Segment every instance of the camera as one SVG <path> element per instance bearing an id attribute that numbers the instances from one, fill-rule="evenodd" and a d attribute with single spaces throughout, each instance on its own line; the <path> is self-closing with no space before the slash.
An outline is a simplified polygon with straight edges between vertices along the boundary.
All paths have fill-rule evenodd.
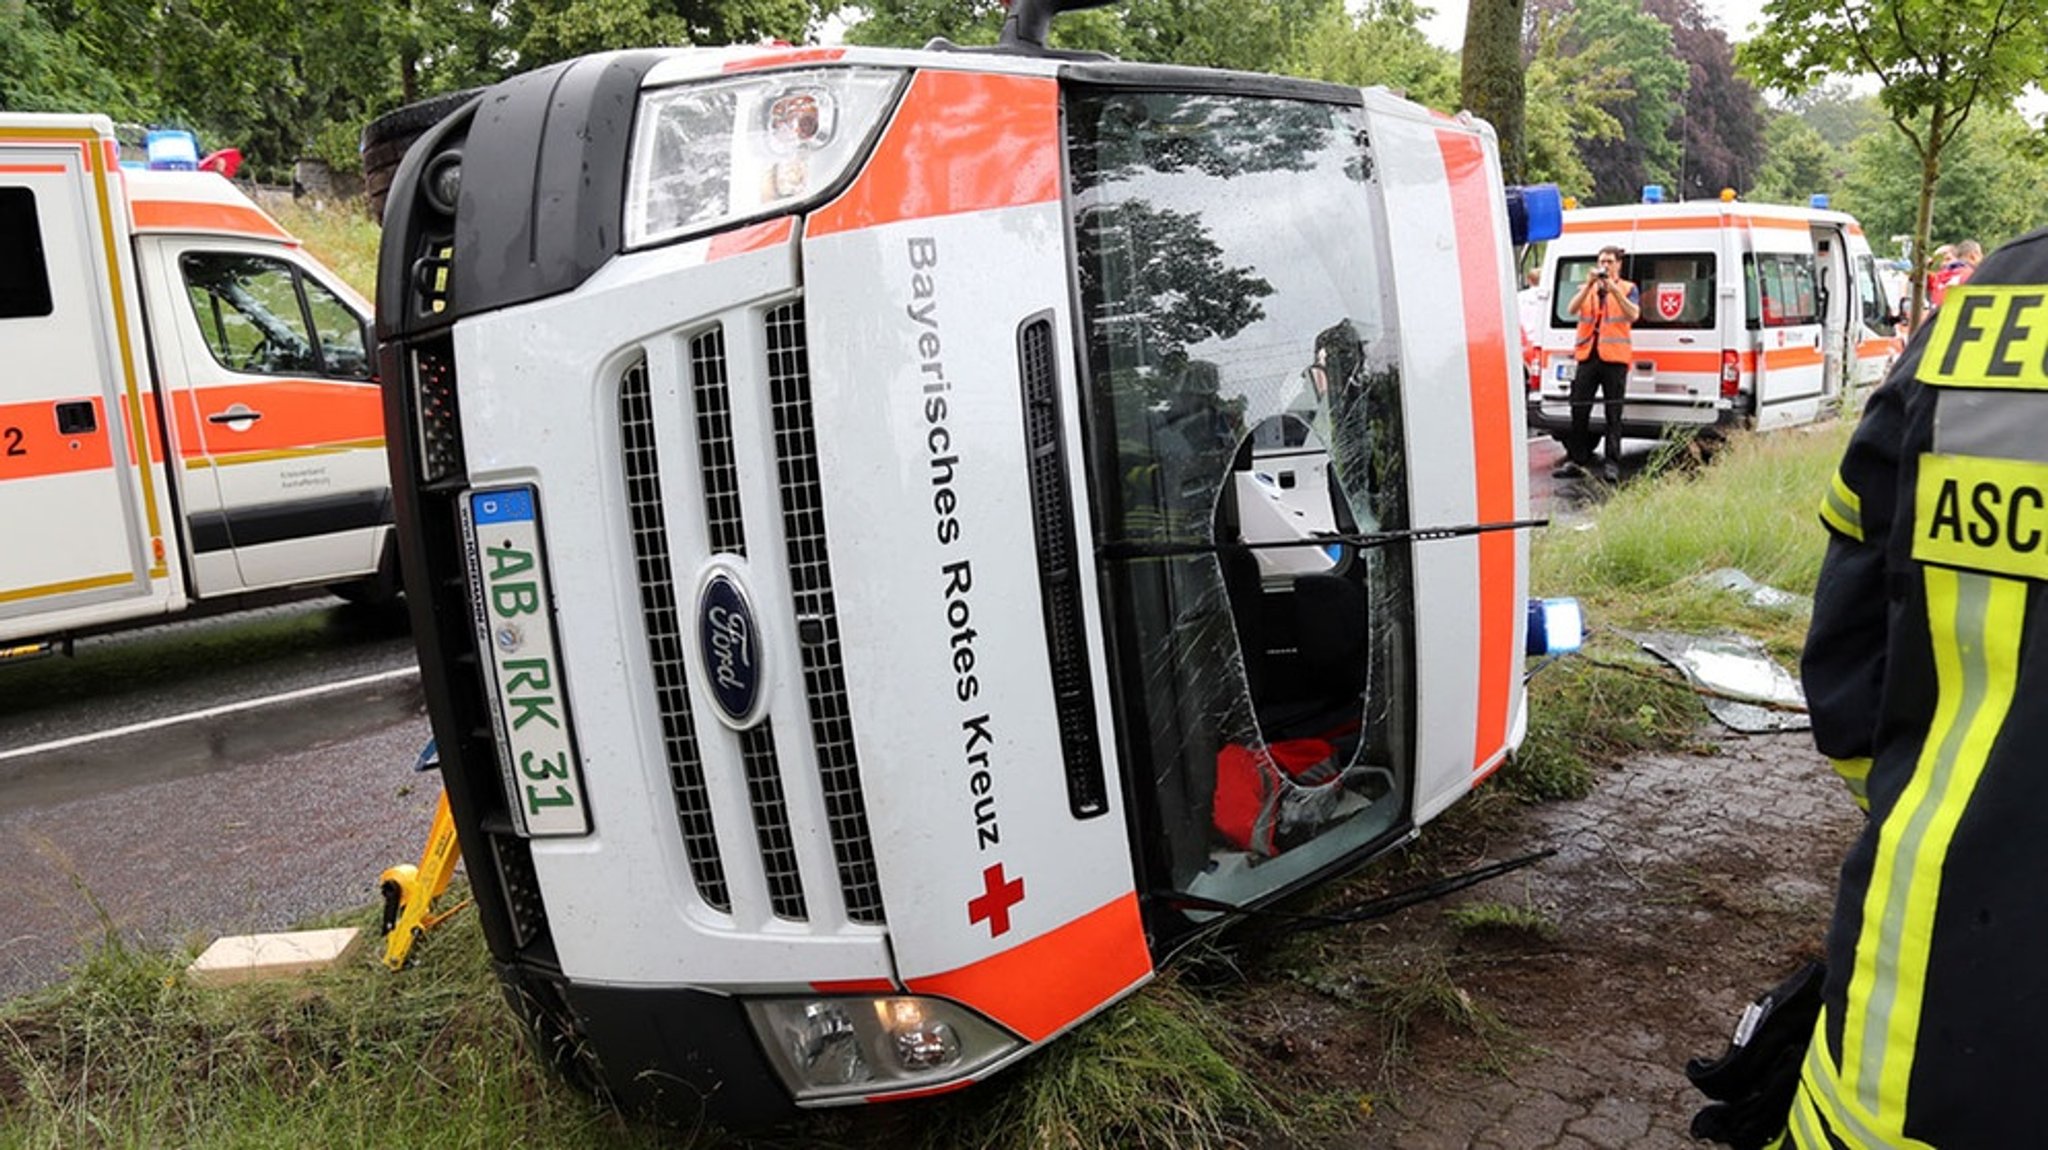
<path id="1" fill-rule="evenodd" d="M 1610 277 L 1607 268 L 1596 268 L 1593 274 L 1596 279 L 1604 280 Z"/>

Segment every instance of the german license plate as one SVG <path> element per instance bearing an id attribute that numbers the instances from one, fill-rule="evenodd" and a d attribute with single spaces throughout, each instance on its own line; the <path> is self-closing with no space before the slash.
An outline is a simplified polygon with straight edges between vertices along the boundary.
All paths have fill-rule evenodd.
<path id="1" fill-rule="evenodd" d="M 534 486 L 511 486 L 470 491 L 462 506 L 469 556 L 474 617 L 481 647 L 489 653 L 494 700 L 493 723 L 510 805 L 523 833 L 534 838 L 588 834 L 589 821 L 561 672 Z"/>

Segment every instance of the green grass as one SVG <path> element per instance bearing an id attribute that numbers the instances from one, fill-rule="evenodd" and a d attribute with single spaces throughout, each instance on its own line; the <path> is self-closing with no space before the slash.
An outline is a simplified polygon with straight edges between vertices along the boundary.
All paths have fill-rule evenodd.
<path id="1" fill-rule="evenodd" d="M 1687 465 L 1682 449 L 1666 453 L 1646 476 L 1619 488 L 1592 516 L 1544 529 L 1532 548 L 1532 592 L 1539 596 L 1574 595 L 1585 609 L 1589 636 L 1584 652 L 1541 670 L 1529 683 L 1530 733 L 1513 761 L 1499 773 L 1502 787 L 1534 801 L 1579 797 L 1591 789 L 1596 769 L 1636 753 L 1684 749 L 1706 719 L 1704 708 L 1673 670 L 1640 657 L 1631 632 L 1743 633 L 1761 640 L 1777 660 L 1795 666 L 1808 615 L 1804 609 L 1756 607 L 1740 596 L 1702 583 L 1702 577 L 1720 568 L 1736 568 L 1761 584 L 1810 598 L 1827 540 L 1816 512 L 1852 428 L 1844 419 L 1803 430 L 1731 437 L 1707 467 Z"/>
<path id="2" fill-rule="evenodd" d="M 306 249 L 364 296 L 374 299 L 380 229 L 370 216 L 364 200 L 335 201 L 317 209 L 308 202 L 285 200 L 266 201 L 265 206 L 285 228 L 300 240 Z"/>

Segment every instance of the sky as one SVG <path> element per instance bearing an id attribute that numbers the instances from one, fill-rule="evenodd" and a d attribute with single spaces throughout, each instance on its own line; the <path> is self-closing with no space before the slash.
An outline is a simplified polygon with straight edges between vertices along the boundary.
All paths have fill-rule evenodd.
<path id="1" fill-rule="evenodd" d="M 1732 44 L 1747 39 L 1749 26 L 1761 21 L 1764 0 L 1702 0 L 1700 5 L 1710 18 L 1718 22 Z M 1461 49 L 1467 6 L 1466 0 L 1424 0 L 1436 6 L 1436 14 L 1421 25 L 1432 42 L 1454 51 Z"/>

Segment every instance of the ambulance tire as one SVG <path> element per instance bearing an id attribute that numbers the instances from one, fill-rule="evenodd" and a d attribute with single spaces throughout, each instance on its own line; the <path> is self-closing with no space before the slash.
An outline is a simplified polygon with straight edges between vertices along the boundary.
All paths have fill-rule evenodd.
<path id="1" fill-rule="evenodd" d="M 483 88 L 471 88 L 432 97 L 404 106 L 371 121 L 363 130 L 359 145 L 371 214 L 381 222 L 389 189 L 397 169 L 414 140 L 474 98 Z"/>

